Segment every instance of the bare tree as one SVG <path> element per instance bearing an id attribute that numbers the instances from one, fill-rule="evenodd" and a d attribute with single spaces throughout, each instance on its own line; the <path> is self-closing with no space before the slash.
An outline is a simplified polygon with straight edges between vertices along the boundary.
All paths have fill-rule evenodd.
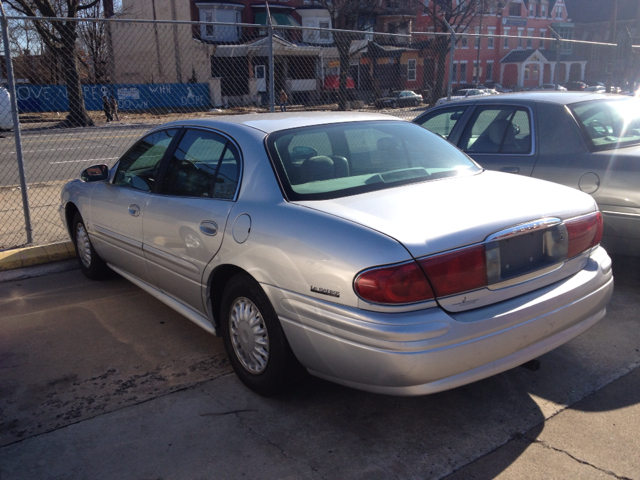
<path id="1" fill-rule="evenodd" d="M 431 0 L 424 3 L 423 11 L 429 18 L 434 32 L 449 32 L 448 23 L 456 33 L 465 33 L 469 30 L 469 26 L 475 22 L 478 17 L 487 13 L 492 9 L 503 9 L 505 2 L 498 0 Z M 451 36 L 436 36 L 431 47 L 436 52 L 437 64 L 436 80 L 432 94 L 432 98 L 438 98 L 443 96 L 444 89 L 445 67 L 451 44 Z"/>
<path id="2" fill-rule="evenodd" d="M 80 13 L 95 6 L 101 0 L 4 0 L 8 5 L 21 14 L 30 17 L 58 17 L 62 20 L 42 21 L 34 21 L 35 27 L 43 42 L 61 64 L 66 82 L 69 105 L 69 113 L 64 124 L 71 127 L 84 126 L 92 126 L 93 122 L 86 112 L 79 74 L 77 41 L 78 37 L 78 22 L 71 20 L 64 20 L 64 18 L 77 18 Z"/>
<path id="3" fill-rule="evenodd" d="M 87 82 L 93 84 L 106 83 L 107 48 L 106 29 L 106 24 L 103 22 L 81 22 L 78 26 L 79 50 L 79 60 L 86 72 L 85 77 Z M 99 3 L 81 13 L 81 17 L 94 19 L 103 18 L 103 6 Z"/>
<path id="4" fill-rule="evenodd" d="M 345 110 L 347 99 L 347 81 L 350 68 L 351 50 L 352 41 L 364 38 L 362 34 L 355 32 L 368 30 L 375 25 L 377 16 L 391 10 L 395 11 L 399 10 L 415 12 L 421 3 L 419 0 L 320 0 L 320 4 L 329 11 L 333 22 L 333 39 L 339 54 L 340 68 L 338 102 L 339 110 Z"/>

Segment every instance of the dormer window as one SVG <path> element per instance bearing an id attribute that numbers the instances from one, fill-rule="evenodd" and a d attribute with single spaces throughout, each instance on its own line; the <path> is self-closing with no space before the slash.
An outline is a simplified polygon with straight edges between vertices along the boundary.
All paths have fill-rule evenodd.
<path id="1" fill-rule="evenodd" d="M 244 7 L 241 5 L 233 4 L 202 2 L 197 2 L 196 5 L 199 10 L 199 17 L 201 22 L 224 23 L 241 23 L 241 12 Z M 222 25 L 201 25 L 200 32 L 202 39 L 206 40 L 231 42 L 239 40 L 242 34 L 241 27 Z"/>

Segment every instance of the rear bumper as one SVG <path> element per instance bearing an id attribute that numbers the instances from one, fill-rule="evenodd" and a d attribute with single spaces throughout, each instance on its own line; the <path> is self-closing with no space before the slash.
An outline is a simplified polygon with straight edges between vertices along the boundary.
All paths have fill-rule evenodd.
<path id="1" fill-rule="evenodd" d="M 583 270 L 564 280 L 515 298 L 489 306 L 455 314 L 448 313 L 437 307 L 411 312 L 389 314 L 342 307 L 264 285 L 278 314 L 293 351 L 301 362 L 313 375 L 355 388 L 392 395 L 420 395 L 438 392 L 476 381 L 512 368 L 547 352 L 574 338 L 589 328 L 604 316 L 613 290 L 613 279 L 610 260 L 604 249 L 598 248 L 592 254 Z"/>

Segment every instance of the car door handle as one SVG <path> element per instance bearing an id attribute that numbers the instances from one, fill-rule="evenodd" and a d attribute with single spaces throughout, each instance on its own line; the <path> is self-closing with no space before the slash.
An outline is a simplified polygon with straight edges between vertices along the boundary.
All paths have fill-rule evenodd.
<path id="1" fill-rule="evenodd" d="M 135 217 L 139 216 L 140 212 L 140 208 L 139 206 L 135 204 L 131 204 L 130 206 L 129 204 L 128 210 L 129 214 Z"/>
<path id="2" fill-rule="evenodd" d="M 519 173 L 519 167 L 504 167 L 500 169 L 500 171 L 508 173 Z"/>
<path id="3" fill-rule="evenodd" d="M 199 228 L 202 233 L 209 236 L 215 236 L 217 233 L 218 228 L 217 224 L 213 221 L 206 220 L 201 222 Z"/>

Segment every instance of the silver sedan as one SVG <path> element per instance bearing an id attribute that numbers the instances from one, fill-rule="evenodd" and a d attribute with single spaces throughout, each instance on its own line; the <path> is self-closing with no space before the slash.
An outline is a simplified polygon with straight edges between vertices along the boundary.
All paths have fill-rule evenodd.
<path id="1" fill-rule="evenodd" d="M 367 391 L 398 395 L 421 395 L 449 389 L 516 367 L 576 337 L 603 317 L 614 286 L 610 258 L 600 246 L 603 219 L 590 195 L 553 183 L 484 170 L 444 139 L 412 123 L 376 114 L 291 113 L 235 116 L 212 120 L 179 121 L 158 127 L 142 137 L 112 166 L 92 165 L 62 190 L 60 213 L 75 244 L 82 271 L 92 279 L 102 278 L 111 268 L 213 334 L 221 335 L 235 373 L 248 387 L 265 396 L 284 390 L 306 373 Z"/>

